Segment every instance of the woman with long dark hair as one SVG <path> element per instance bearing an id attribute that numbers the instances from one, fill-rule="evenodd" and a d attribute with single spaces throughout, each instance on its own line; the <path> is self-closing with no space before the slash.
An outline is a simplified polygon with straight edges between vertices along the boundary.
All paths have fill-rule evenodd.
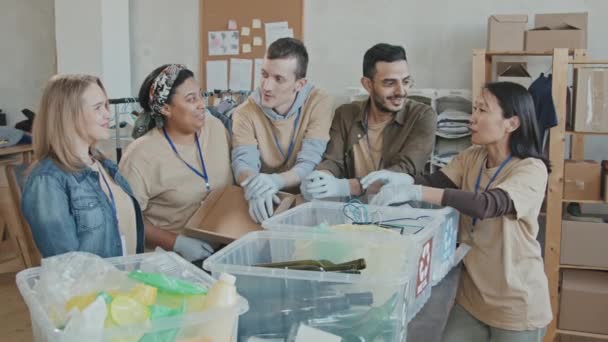
<path id="1" fill-rule="evenodd" d="M 470 245 L 471 249 L 464 259 L 464 265 L 455 305 L 452 309 L 443 338 L 445 342 L 472 341 L 541 341 L 546 327 L 552 319 L 547 279 L 544 270 L 540 245 L 536 239 L 539 229 L 537 220 L 545 192 L 550 165 L 541 153 L 541 145 L 531 96 L 523 86 L 508 82 L 488 83 L 476 101 L 470 127 L 473 146 L 458 155 L 443 169 L 428 176 L 417 177 L 380 170 L 362 179 L 363 188 L 381 179 L 385 184 L 370 204 L 379 205 L 418 201 L 453 207 L 462 213 L 459 237 L 460 241 Z"/>

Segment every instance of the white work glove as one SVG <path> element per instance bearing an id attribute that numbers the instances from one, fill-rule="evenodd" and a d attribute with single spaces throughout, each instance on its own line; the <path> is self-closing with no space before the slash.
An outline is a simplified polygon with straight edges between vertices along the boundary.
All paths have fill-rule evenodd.
<path id="1" fill-rule="evenodd" d="M 310 182 L 305 179 L 301 181 L 300 188 L 300 192 L 303 197 L 306 201 L 311 201 L 313 198 L 312 194 L 308 192 L 308 187 L 310 186 L 311 182 Z"/>
<path id="2" fill-rule="evenodd" d="M 409 185 L 414 184 L 414 180 L 409 174 L 396 172 L 387 170 L 379 170 L 371 173 L 361 179 L 361 185 L 363 189 L 366 189 L 374 183 L 380 181 L 384 183 L 384 185 Z"/>
<path id="3" fill-rule="evenodd" d="M 343 197 L 350 196 L 350 185 L 348 179 L 339 179 L 328 173 L 319 171 L 315 171 L 308 175 L 302 183 L 304 189 L 302 192 L 307 194 L 314 199 L 317 199 L 333 197 Z"/>
<path id="4" fill-rule="evenodd" d="M 422 201 L 422 185 L 415 185 L 411 184 L 407 185 L 400 184 L 402 185 L 389 185 L 383 186 L 378 194 L 372 198 L 369 204 L 377 206 L 387 206 L 391 204 L 399 203 L 403 203 L 411 201 Z"/>
<path id="5" fill-rule="evenodd" d="M 173 249 L 175 252 L 179 253 L 182 257 L 190 262 L 203 259 L 211 255 L 214 251 L 210 245 L 203 241 L 198 239 L 192 238 L 182 235 L 178 235 L 175 242 Z"/>
<path id="6" fill-rule="evenodd" d="M 249 199 L 249 213 L 251 218 L 257 223 L 261 223 L 272 216 L 274 211 L 274 204 L 279 204 L 280 200 L 277 195 L 270 192 L 268 192 L 260 197 Z"/>
<path id="7" fill-rule="evenodd" d="M 249 200 L 257 198 L 262 197 L 268 192 L 275 194 L 284 186 L 284 182 L 282 177 L 277 174 L 266 174 L 260 173 L 260 174 L 248 177 L 241 185 L 245 190 L 245 199 L 249 201 Z"/>

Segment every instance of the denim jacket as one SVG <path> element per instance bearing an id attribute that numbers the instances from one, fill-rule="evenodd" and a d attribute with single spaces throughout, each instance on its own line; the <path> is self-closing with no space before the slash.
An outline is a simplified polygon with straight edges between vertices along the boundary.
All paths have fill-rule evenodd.
<path id="1" fill-rule="evenodd" d="M 89 168 L 76 172 L 68 172 L 62 169 L 50 157 L 40 161 L 29 174 L 24 185 L 21 207 L 24 215 L 29 224 L 36 244 L 43 258 L 72 251 L 85 251 L 104 257 L 120 256 L 122 252 L 122 244 L 119 230 L 110 201 L 100 186 L 98 173 Z M 144 251 L 144 228 L 141 210 L 127 182 L 119 173 L 116 164 L 109 160 L 103 160 L 101 164 L 118 185 L 131 197 L 135 209 L 137 226 L 137 254 Z"/>

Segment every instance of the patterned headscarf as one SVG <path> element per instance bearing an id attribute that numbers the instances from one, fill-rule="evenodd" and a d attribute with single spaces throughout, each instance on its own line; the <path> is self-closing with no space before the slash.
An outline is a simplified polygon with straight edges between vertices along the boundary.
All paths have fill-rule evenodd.
<path id="1" fill-rule="evenodd" d="M 149 96 L 148 103 L 151 111 L 142 113 L 138 118 L 135 123 L 132 135 L 135 139 L 145 134 L 150 130 L 154 128 L 160 128 L 164 126 L 164 120 L 161 112 L 169 97 L 173 85 L 179 74 L 183 70 L 187 70 L 186 66 L 179 64 L 170 64 L 162 70 L 152 83 L 149 90 Z"/>

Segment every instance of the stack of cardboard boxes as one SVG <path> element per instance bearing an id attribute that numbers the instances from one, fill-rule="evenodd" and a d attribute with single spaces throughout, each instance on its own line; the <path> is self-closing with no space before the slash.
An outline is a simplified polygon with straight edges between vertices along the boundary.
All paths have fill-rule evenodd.
<path id="1" fill-rule="evenodd" d="M 608 334 L 608 325 L 606 325 L 608 314 L 608 271 L 608 224 L 597 218 L 586 221 L 563 220 L 562 225 L 560 263 L 567 266 L 562 273 L 561 293 L 558 325 L 560 329 L 587 333 Z M 564 175 L 564 198 L 568 200 L 595 201 L 600 200 L 604 191 L 604 199 L 608 198 L 608 193 L 601 188 L 606 188 L 608 162 L 599 163 L 594 161 L 570 161 L 565 162 Z"/>
<path id="2" fill-rule="evenodd" d="M 527 29 L 528 19 L 528 14 L 492 15 L 488 20 L 488 36 L 487 49 L 493 51 L 514 51 L 543 52 L 550 51 L 555 48 L 562 48 L 585 49 L 587 45 L 587 31 L 588 13 L 558 13 L 556 14 L 536 14 L 535 19 L 535 26 L 531 29 Z"/>

